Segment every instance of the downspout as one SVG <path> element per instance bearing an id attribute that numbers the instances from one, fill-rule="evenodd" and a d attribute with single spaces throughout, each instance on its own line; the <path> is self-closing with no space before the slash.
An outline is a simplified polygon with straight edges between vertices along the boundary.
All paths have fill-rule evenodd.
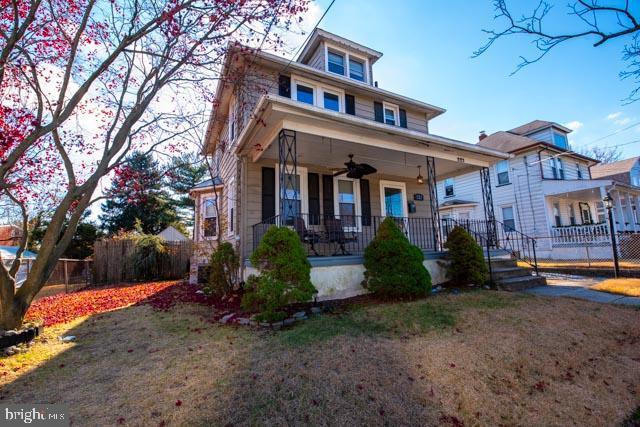
<path id="1" fill-rule="evenodd" d="M 248 178 L 247 163 L 247 157 L 243 154 L 240 158 L 241 193 L 240 200 L 244 201 L 244 203 L 241 202 L 240 210 L 241 225 L 238 231 L 240 244 L 240 277 L 245 278 L 245 268 L 246 270 L 245 260 L 248 256 L 246 249 L 247 237 L 247 212 L 248 186 L 247 182 Z"/>

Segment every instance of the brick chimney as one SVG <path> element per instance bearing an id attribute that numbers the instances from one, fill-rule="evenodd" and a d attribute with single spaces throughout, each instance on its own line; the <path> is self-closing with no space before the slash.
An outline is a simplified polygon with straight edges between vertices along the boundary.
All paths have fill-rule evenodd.
<path id="1" fill-rule="evenodd" d="M 480 141 L 484 140 L 487 136 L 487 135 L 484 130 L 481 130 L 479 136 L 478 140 Z"/>

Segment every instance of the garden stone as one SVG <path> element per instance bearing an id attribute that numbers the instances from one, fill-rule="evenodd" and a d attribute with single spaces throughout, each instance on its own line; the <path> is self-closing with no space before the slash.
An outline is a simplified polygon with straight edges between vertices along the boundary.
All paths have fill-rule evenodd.
<path id="1" fill-rule="evenodd" d="M 283 324 L 285 326 L 289 326 L 295 323 L 296 319 L 292 318 L 286 318 L 288 319 L 284 319 Z"/>
<path id="2" fill-rule="evenodd" d="M 295 320 L 298 321 L 303 321 L 308 319 L 308 315 L 307 317 L 305 313 L 305 315 L 301 317 L 296 317 Z"/>
<path id="3" fill-rule="evenodd" d="M 307 316 L 305 311 L 299 311 L 301 312 L 296 312 L 293 316 L 294 318 L 299 319 Z"/>
<path id="4" fill-rule="evenodd" d="M 240 318 L 237 320 L 238 324 L 243 325 L 249 325 L 251 321 L 249 319 L 245 318 Z"/>
<path id="5" fill-rule="evenodd" d="M 3 355 L 9 356 L 13 355 L 17 352 L 17 348 L 15 346 L 11 346 L 4 349 L 3 353 L 5 354 Z"/>
<path id="6" fill-rule="evenodd" d="M 320 314 L 322 310 L 321 309 L 320 307 L 315 307 L 315 306 L 311 308 L 311 312 L 314 314 Z"/>
<path id="7" fill-rule="evenodd" d="M 265 327 L 270 327 L 271 325 L 270 323 L 266 322 L 260 322 L 260 326 Z"/>
<path id="8" fill-rule="evenodd" d="M 68 336 L 60 337 L 60 340 L 63 342 L 72 342 L 76 340 L 76 336 L 70 335 Z"/>
<path id="9" fill-rule="evenodd" d="M 283 324 L 283 322 L 281 321 L 277 322 L 275 322 L 271 324 L 271 326 L 274 330 L 278 330 L 282 328 Z"/>
<path id="10" fill-rule="evenodd" d="M 198 290 L 194 293 L 198 294 L 202 294 L 203 296 L 204 292 L 205 291 L 199 290 Z"/>
<path id="11" fill-rule="evenodd" d="M 483 289 L 488 290 L 492 289 L 489 287 L 491 286 L 486 285 L 485 286 L 484 284 Z"/>
<path id="12" fill-rule="evenodd" d="M 236 315 L 233 313 L 223 316 L 220 320 L 220 323 L 226 324 L 227 323 Z"/>

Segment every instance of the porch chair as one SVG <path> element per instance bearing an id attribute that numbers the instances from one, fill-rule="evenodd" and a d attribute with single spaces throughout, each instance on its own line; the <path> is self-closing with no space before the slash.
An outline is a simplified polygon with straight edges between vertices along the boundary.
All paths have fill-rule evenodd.
<path id="1" fill-rule="evenodd" d="M 325 227 L 327 238 L 328 243 L 336 243 L 337 247 L 335 251 L 331 256 L 337 256 L 340 250 L 342 255 L 352 255 L 346 249 L 345 244 L 351 242 L 357 241 L 357 236 L 347 236 L 343 229 L 343 225 L 341 220 L 337 218 L 330 217 L 325 219 Z"/>
<path id="2" fill-rule="evenodd" d="M 307 230 L 305 222 L 303 218 L 298 216 L 293 218 L 293 227 L 300 239 L 303 244 L 308 244 L 311 250 L 316 256 L 320 256 L 315 247 L 315 244 L 319 242 L 321 235 L 313 231 Z"/>

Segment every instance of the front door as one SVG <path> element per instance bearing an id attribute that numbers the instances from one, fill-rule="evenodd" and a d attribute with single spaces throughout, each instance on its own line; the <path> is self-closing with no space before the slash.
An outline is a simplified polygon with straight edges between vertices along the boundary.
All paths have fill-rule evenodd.
<path id="1" fill-rule="evenodd" d="M 381 207 L 382 215 L 391 217 L 398 218 L 398 224 L 404 232 L 408 235 L 408 217 L 407 210 L 406 187 L 405 183 L 389 181 L 380 181 L 381 195 Z"/>

